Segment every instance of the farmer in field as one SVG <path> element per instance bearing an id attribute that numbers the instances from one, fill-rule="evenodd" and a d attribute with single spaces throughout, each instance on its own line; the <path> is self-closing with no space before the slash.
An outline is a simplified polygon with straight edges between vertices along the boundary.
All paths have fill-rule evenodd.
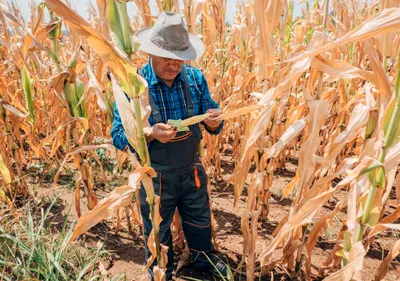
<path id="1" fill-rule="evenodd" d="M 157 173 L 157 177 L 153 179 L 155 191 L 161 198 L 160 213 L 163 219 L 160 225 L 160 242 L 168 247 L 167 281 L 172 279 L 173 259 L 172 238 L 170 228 L 176 207 L 179 211 L 186 240 L 190 249 L 193 266 L 199 270 L 219 272 L 225 275 L 227 270 L 226 265 L 210 252 L 214 251 L 211 239 L 211 218 L 207 188 L 207 176 L 203 167 L 198 158 L 198 149 L 201 137 L 200 124 L 190 126 L 190 131 L 178 134 L 175 128 L 167 124 L 167 119 L 186 119 L 190 117 L 210 112 L 210 116 L 201 123 L 209 134 L 219 134 L 224 124 L 216 119 L 221 113 L 216 102 L 211 98 L 205 77 L 200 70 L 184 64 L 185 61 L 194 60 L 202 56 L 204 52 L 204 46 L 201 40 L 188 32 L 180 14 L 162 12 L 157 19 L 153 27 L 140 30 L 137 34 L 141 44 L 141 50 L 149 54 L 149 62 L 137 72 L 147 80 L 149 89 L 149 101 L 152 111 L 149 121 L 152 126 L 151 133 L 146 137 L 152 165 Z M 125 135 L 118 109 L 115 104 L 114 122 L 111 132 L 114 144 L 119 150 L 124 150 L 129 144 Z M 149 237 L 152 227 L 149 217 L 150 210 L 146 200 L 146 194 L 143 187 L 140 191 L 141 212 L 143 216 L 145 240 Z M 146 260 L 150 254 L 146 244 Z M 151 268 L 148 276 L 153 279 Z"/>

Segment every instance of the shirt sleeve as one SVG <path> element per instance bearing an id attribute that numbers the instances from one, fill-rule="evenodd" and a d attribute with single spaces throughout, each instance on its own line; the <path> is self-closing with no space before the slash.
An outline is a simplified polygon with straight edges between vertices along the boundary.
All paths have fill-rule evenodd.
<path id="1" fill-rule="evenodd" d="M 110 134 L 111 132 L 112 141 L 114 146 L 123 151 L 128 146 L 133 153 L 136 151 L 133 148 L 129 143 L 125 134 L 125 130 L 124 130 L 119 112 L 115 101 L 114 104 L 114 119 L 112 128 Z"/>
<path id="2" fill-rule="evenodd" d="M 213 100 L 210 94 L 208 86 L 206 79 L 204 75 L 202 75 L 201 78 L 200 88 L 202 93 L 201 92 L 200 101 L 200 114 L 202 114 L 206 113 L 208 109 L 220 108 L 218 104 Z M 212 131 L 208 129 L 204 121 L 200 123 L 204 126 L 208 133 L 215 135 L 218 135 L 221 131 L 224 125 L 224 121 L 222 121 L 220 125 L 216 130 Z"/>

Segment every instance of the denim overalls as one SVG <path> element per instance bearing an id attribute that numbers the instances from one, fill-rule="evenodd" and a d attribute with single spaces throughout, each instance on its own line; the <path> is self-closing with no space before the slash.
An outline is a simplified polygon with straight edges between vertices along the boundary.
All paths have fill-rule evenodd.
<path id="1" fill-rule="evenodd" d="M 165 144 L 155 140 L 149 143 L 149 152 L 152 166 L 157 173 L 157 177 L 153 178 L 154 191 L 161 199 L 160 214 L 163 220 L 160 224 L 160 242 L 169 247 L 168 253 L 167 276 L 166 280 L 171 280 L 173 268 L 173 255 L 172 238 L 170 228 L 176 207 L 181 217 L 183 230 L 189 247 L 195 259 L 208 261 L 202 252 L 209 252 L 213 250 L 213 246 L 211 238 L 211 217 L 207 187 L 207 177 L 205 170 L 198 157 L 198 148 L 200 141 L 200 131 L 197 124 L 190 127 L 190 132 L 179 132 L 173 140 Z M 146 193 L 143 186 L 140 190 L 140 202 L 144 228 L 144 233 L 146 244 L 146 261 L 150 254 L 147 245 L 147 240 L 152 229 L 149 206 L 146 201 Z M 185 80 L 185 95 L 188 117 L 192 117 L 194 113 L 194 107 L 189 88 L 187 76 L 184 68 L 182 68 Z M 149 93 L 149 102 L 151 106 L 154 123 L 162 123 L 161 114 Z M 149 276 L 153 281 L 152 266 L 149 270 Z"/>

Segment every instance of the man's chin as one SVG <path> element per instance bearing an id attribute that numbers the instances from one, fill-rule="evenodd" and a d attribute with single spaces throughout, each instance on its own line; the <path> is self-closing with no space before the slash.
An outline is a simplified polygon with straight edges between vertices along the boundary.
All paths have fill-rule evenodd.
<path id="1" fill-rule="evenodd" d="M 177 74 L 168 74 L 164 76 L 166 80 L 174 80 L 177 76 Z"/>

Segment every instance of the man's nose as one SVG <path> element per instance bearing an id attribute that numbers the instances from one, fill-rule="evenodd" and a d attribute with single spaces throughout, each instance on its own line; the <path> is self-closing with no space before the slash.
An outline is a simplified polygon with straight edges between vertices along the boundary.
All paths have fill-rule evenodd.
<path id="1" fill-rule="evenodd" d="M 178 60 L 174 60 L 172 59 L 168 61 L 168 66 L 172 68 L 177 68 L 179 65 Z"/>

